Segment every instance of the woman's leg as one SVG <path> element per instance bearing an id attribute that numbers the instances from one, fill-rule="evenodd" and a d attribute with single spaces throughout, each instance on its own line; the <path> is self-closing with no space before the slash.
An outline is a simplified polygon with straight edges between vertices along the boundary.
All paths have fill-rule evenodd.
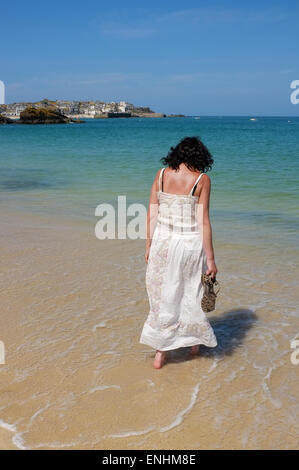
<path id="1" fill-rule="evenodd" d="M 162 367 L 165 361 L 166 352 L 165 351 L 161 351 L 157 350 L 154 362 L 154 368 L 159 369 Z"/>
<path id="2" fill-rule="evenodd" d="M 196 355 L 200 352 L 199 351 L 200 346 L 199 345 L 195 345 L 191 347 L 190 354 L 192 355 Z"/>

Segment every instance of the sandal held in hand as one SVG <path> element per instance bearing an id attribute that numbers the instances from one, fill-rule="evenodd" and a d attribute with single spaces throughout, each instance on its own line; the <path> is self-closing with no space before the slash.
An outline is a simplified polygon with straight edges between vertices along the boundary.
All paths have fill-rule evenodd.
<path id="1" fill-rule="evenodd" d="M 201 306 L 203 311 L 207 313 L 212 311 L 215 310 L 215 305 L 217 296 L 220 290 L 220 286 L 218 280 L 217 282 L 216 278 L 212 278 L 211 274 L 209 275 L 203 273 L 202 276 L 202 281 L 204 289 L 203 295 L 201 301 Z"/>

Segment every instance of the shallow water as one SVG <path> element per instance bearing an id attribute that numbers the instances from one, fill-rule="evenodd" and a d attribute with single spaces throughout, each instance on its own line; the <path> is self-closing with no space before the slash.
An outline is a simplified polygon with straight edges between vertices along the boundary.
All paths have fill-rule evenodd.
<path id="1" fill-rule="evenodd" d="M 298 121 L 290 123 L 282 119 L 250 122 L 243 118 L 209 118 L 197 120 L 188 119 L 91 122 L 84 131 L 84 125 L 1 128 L 1 205 L 1 292 L 0 338 L 6 345 L 6 365 L 0 365 L 0 426 L 9 433 L 19 448 L 42 449 L 64 448 L 125 449 L 244 449 L 263 448 L 298 449 L 298 366 L 291 364 L 291 340 L 299 337 L 298 300 L 298 226 L 295 179 Z M 213 182 L 212 215 L 214 244 L 221 288 L 216 311 L 209 316 L 219 343 L 217 348 L 202 348 L 199 357 L 190 360 L 187 348 L 171 352 L 165 367 L 158 371 L 152 368 L 154 351 L 139 343 L 141 328 L 148 312 L 148 302 L 145 289 L 144 240 L 98 240 L 93 233 L 97 220 L 93 211 L 101 199 L 114 202 L 118 194 L 126 194 L 129 201 L 145 201 L 153 174 L 159 166 L 158 160 L 170 141 L 186 133 L 188 127 L 207 138 L 217 155 L 215 170 L 210 174 Z M 270 165 L 278 129 L 283 138 L 278 147 L 286 150 Z"/>

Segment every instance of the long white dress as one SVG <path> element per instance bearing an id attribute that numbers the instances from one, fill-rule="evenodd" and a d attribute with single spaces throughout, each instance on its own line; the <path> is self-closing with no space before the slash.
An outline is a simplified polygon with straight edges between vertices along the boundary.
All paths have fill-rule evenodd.
<path id="1" fill-rule="evenodd" d="M 202 236 L 202 227 L 200 227 L 200 205 L 197 196 L 193 196 L 193 191 L 203 173 L 200 174 L 188 195 L 179 195 L 163 192 L 161 188 L 161 178 L 165 169 L 163 167 L 159 175 L 158 208 L 157 221 L 152 240 L 146 272 L 146 287 L 150 306 L 150 310 L 141 332 L 140 343 L 148 345 L 158 350 L 164 351 L 201 344 L 211 347 L 217 346 L 217 340 L 213 330 L 206 316 L 201 307 L 201 300 L 203 293 L 203 287 L 200 275 L 207 270 L 206 257 L 203 249 Z"/>

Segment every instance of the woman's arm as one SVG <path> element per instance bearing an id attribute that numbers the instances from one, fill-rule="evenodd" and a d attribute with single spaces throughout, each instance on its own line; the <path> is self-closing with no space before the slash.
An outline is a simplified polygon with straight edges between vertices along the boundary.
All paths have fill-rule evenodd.
<path id="1" fill-rule="evenodd" d="M 160 171 L 162 170 L 158 170 L 155 176 L 151 189 L 149 201 L 147 215 L 146 238 L 146 247 L 145 258 L 146 264 L 148 261 L 149 253 L 153 235 L 156 226 L 158 211 L 158 199 L 157 195 L 159 179 Z"/>
<path id="2" fill-rule="evenodd" d="M 199 215 L 201 219 L 199 223 L 202 228 L 203 240 L 203 246 L 207 260 L 207 268 L 206 274 L 212 274 L 212 277 L 215 278 L 217 273 L 217 268 L 215 263 L 215 259 L 212 238 L 212 229 L 210 221 L 209 212 L 210 199 L 211 185 L 211 181 L 209 176 L 206 174 L 202 176 L 203 182 L 203 187 L 202 187 L 198 202 L 200 205 Z"/>

